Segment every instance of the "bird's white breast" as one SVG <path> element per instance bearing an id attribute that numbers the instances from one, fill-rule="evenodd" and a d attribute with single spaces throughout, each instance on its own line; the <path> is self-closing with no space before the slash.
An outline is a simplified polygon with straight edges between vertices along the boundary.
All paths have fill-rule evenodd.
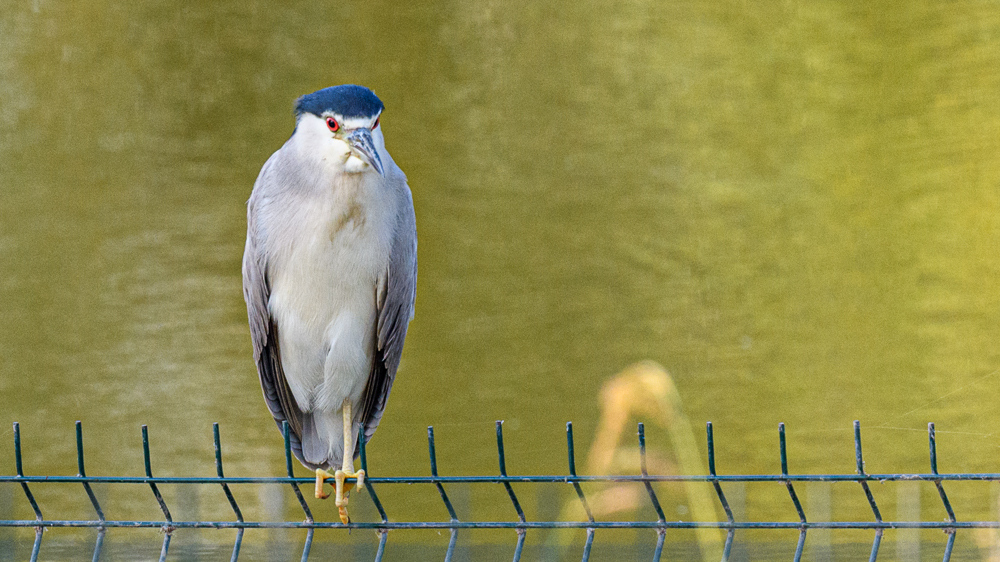
<path id="1" fill-rule="evenodd" d="M 285 376 L 302 411 L 337 411 L 346 397 L 358 402 L 370 371 L 377 310 L 376 291 L 388 267 L 396 211 L 396 198 L 385 191 L 382 178 L 374 174 L 350 174 L 340 173 L 333 185 L 284 195 L 299 199 L 272 210 L 278 215 L 272 223 L 282 230 L 279 237 L 270 232 L 268 238 L 287 241 L 281 246 L 269 248 L 272 275 L 269 309 L 278 327 L 279 343 Z"/>

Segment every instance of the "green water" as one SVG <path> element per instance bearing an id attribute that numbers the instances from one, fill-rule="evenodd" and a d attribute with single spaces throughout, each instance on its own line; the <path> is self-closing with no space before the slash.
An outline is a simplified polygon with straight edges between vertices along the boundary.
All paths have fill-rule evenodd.
<path id="1" fill-rule="evenodd" d="M 852 419 L 863 423 L 869 472 L 926 472 L 926 422 L 938 423 L 940 470 L 1000 472 L 1000 333 L 1000 12 L 991 3 L 887 2 L 447 2 L 422 6 L 405 3 L 0 1 L 0 442 L 12 442 L 11 422 L 21 422 L 27 473 L 76 474 L 73 421 L 84 421 L 88 474 L 141 474 L 140 424 L 149 424 L 156 475 L 212 475 L 211 422 L 221 423 L 227 475 L 274 475 L 284 470 L 280 438 L 262 401 L 251 357 L 240 279 L 246 200 L 261 164 L 292 133 L 294 97 L 339 82 L 372 87 L 388 106 L 382 120 L 387 146 L 410 180 L 419 224 L 418 305 L 389 407 L 369 452 L 377 475 L 427 475 L 426 426 L 435 425 L 442 474 L 495 474 L 493 420 L 506 419 L 508 469 L 516 473 L 564 473 L 564 423 L 572 419 L 583 452 L 598 425 L 601 384 L 634 361 L 651 358 L 671 371 L 697 435 L 713 420 L 721 473 L 776 473 L 778 421 L 787 422 L 792 472 L 853 472 Z M 401 495 L 391 508 L 399 519 L 446 517 L 433 489 Z M 39 488 L 50 517 L 90 516 L 81 490 Z M 795 518 L 781 490 L 747 498 L 748 513 L 767 518 Z M 992 518 L 987 487 L 956 491 L 964 519 Z M 110 516 L 158 517 L 147 490 L 134 491 L 147 505 L 112 508 Z M 221 497 L 202 498 L 192 516 L 232 518 Z M 510 518 L 501 489 L 473 509 Z M 18 489 L 4 493 L 13 518 L 32 517 Z M 567 497 L 562 489 L 539 497 L 536 514 Z M 650 427 L 651 445 L 671 454 L 663 428 Z M 933 488 L 924 491 L 925 516 L 939 520 Z M 2 446 L 0 473 L 13 474 L 11 446 Z M 896 490 L 884 486 L 880 498 L 892 514 Z M 416 535 L 399 541 L 446 543 L 446 537 Z M 250 489 L 246 509 L 268 503 Z M 160 538 L 151 531 L 148 544 L 155 558 Z M 319 504 L 316 511 L 329 520 L 335 508 Z M 113 502 L 129 494 L 108 490 Z"/>

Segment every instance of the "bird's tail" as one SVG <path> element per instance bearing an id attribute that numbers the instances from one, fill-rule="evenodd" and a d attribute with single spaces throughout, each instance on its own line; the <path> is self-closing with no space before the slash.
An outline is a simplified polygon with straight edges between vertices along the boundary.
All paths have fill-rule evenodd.
<path id="1" fill-rule="evenodd" d="M 335 413 L 324 413 L 312 412 L 304 414 L 301 439 L 303 460 L 309 464 L 324 468 L 339 468 L 343 461 L 344 447 L 343 419 L 340 410 Z M 358 422 L 355 422 L 352 432 L 355 441 L 354 456 L 358 456 L 357 439 Z"/>
<path id="2" fill-rule="evenodd" d="M 326 426 L 330 420 L 318 419 L 315 412 L 304 414 L 301 438 L 303 459 L 306 463 L 320 467 L 327 468 L 334 465 L 332 457 L 332 449 L 342 449 L 342 444 L 337 448 L 331 441 L 331 434 Z"/>

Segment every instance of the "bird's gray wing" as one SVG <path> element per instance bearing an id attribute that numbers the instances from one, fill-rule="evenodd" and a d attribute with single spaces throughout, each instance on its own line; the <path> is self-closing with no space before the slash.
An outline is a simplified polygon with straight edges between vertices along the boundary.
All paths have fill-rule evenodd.
<path id="1" fill-rule="evenodd" d="M 275 179 L 268 173 L 273 157 L 263 167 L 248 204 L 248 225 L 247 238 L 242 268 L 243 274 L 243 293 L 246 302 L 254 356 L 265 401 L 279 428 L 284 420 L 289 422 L 292 448 L 297 458 L 302 458 L 300 437 L 303 425 L 303 416 L 286 381 L 282 368 L 277 326 L 270 314 L 268 304 L 270 293 L 267 256 L 263 250 L 266 234 L 259 227 L 257 218 L 263 198 L 261 184 Z"/>
<path id="2" fill-rule="evenodd" d="M 401 188 L 405 195 L 396 228 L 388 270 L 376 290 L 378 306 L 378 317 L 375 329 L 375 351 L 373 364 L 363 398 L 362 420 L 365 425 L 365 441 L 373 435 L 382 416 L 400 361 L 408 324 L 413 316 L 417 275 L 416 228 L 415 218 L 409 189 L 403 184 Z"/>

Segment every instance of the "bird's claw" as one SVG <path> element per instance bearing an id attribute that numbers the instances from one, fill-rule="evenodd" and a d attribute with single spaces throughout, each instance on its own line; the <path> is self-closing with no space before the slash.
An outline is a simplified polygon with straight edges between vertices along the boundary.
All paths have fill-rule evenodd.
<path id="1" fill-rule="evenodd" d="M 365 471 L 361 470 L 354 472 L 347 472 L 343 470 L 338 470 L 334 473 L 336 496 L 335 501 L 342 523 L 346 525 L 350 520 L 347 510 L 349 497 L 349 493 L 356 485 L 360 490 L 364 485 Z M 356 483 L 346 483 L 345 479 L 349 477 L 356 478 Z"/>
<path id="2" fill-rule="evenodd" d="M 330 494 L 322 492 L 325 480 L 335 477 L 325 470 L 321 469 L 316 469 L 315 497 L 318 499 L 326 499 Z"/>

